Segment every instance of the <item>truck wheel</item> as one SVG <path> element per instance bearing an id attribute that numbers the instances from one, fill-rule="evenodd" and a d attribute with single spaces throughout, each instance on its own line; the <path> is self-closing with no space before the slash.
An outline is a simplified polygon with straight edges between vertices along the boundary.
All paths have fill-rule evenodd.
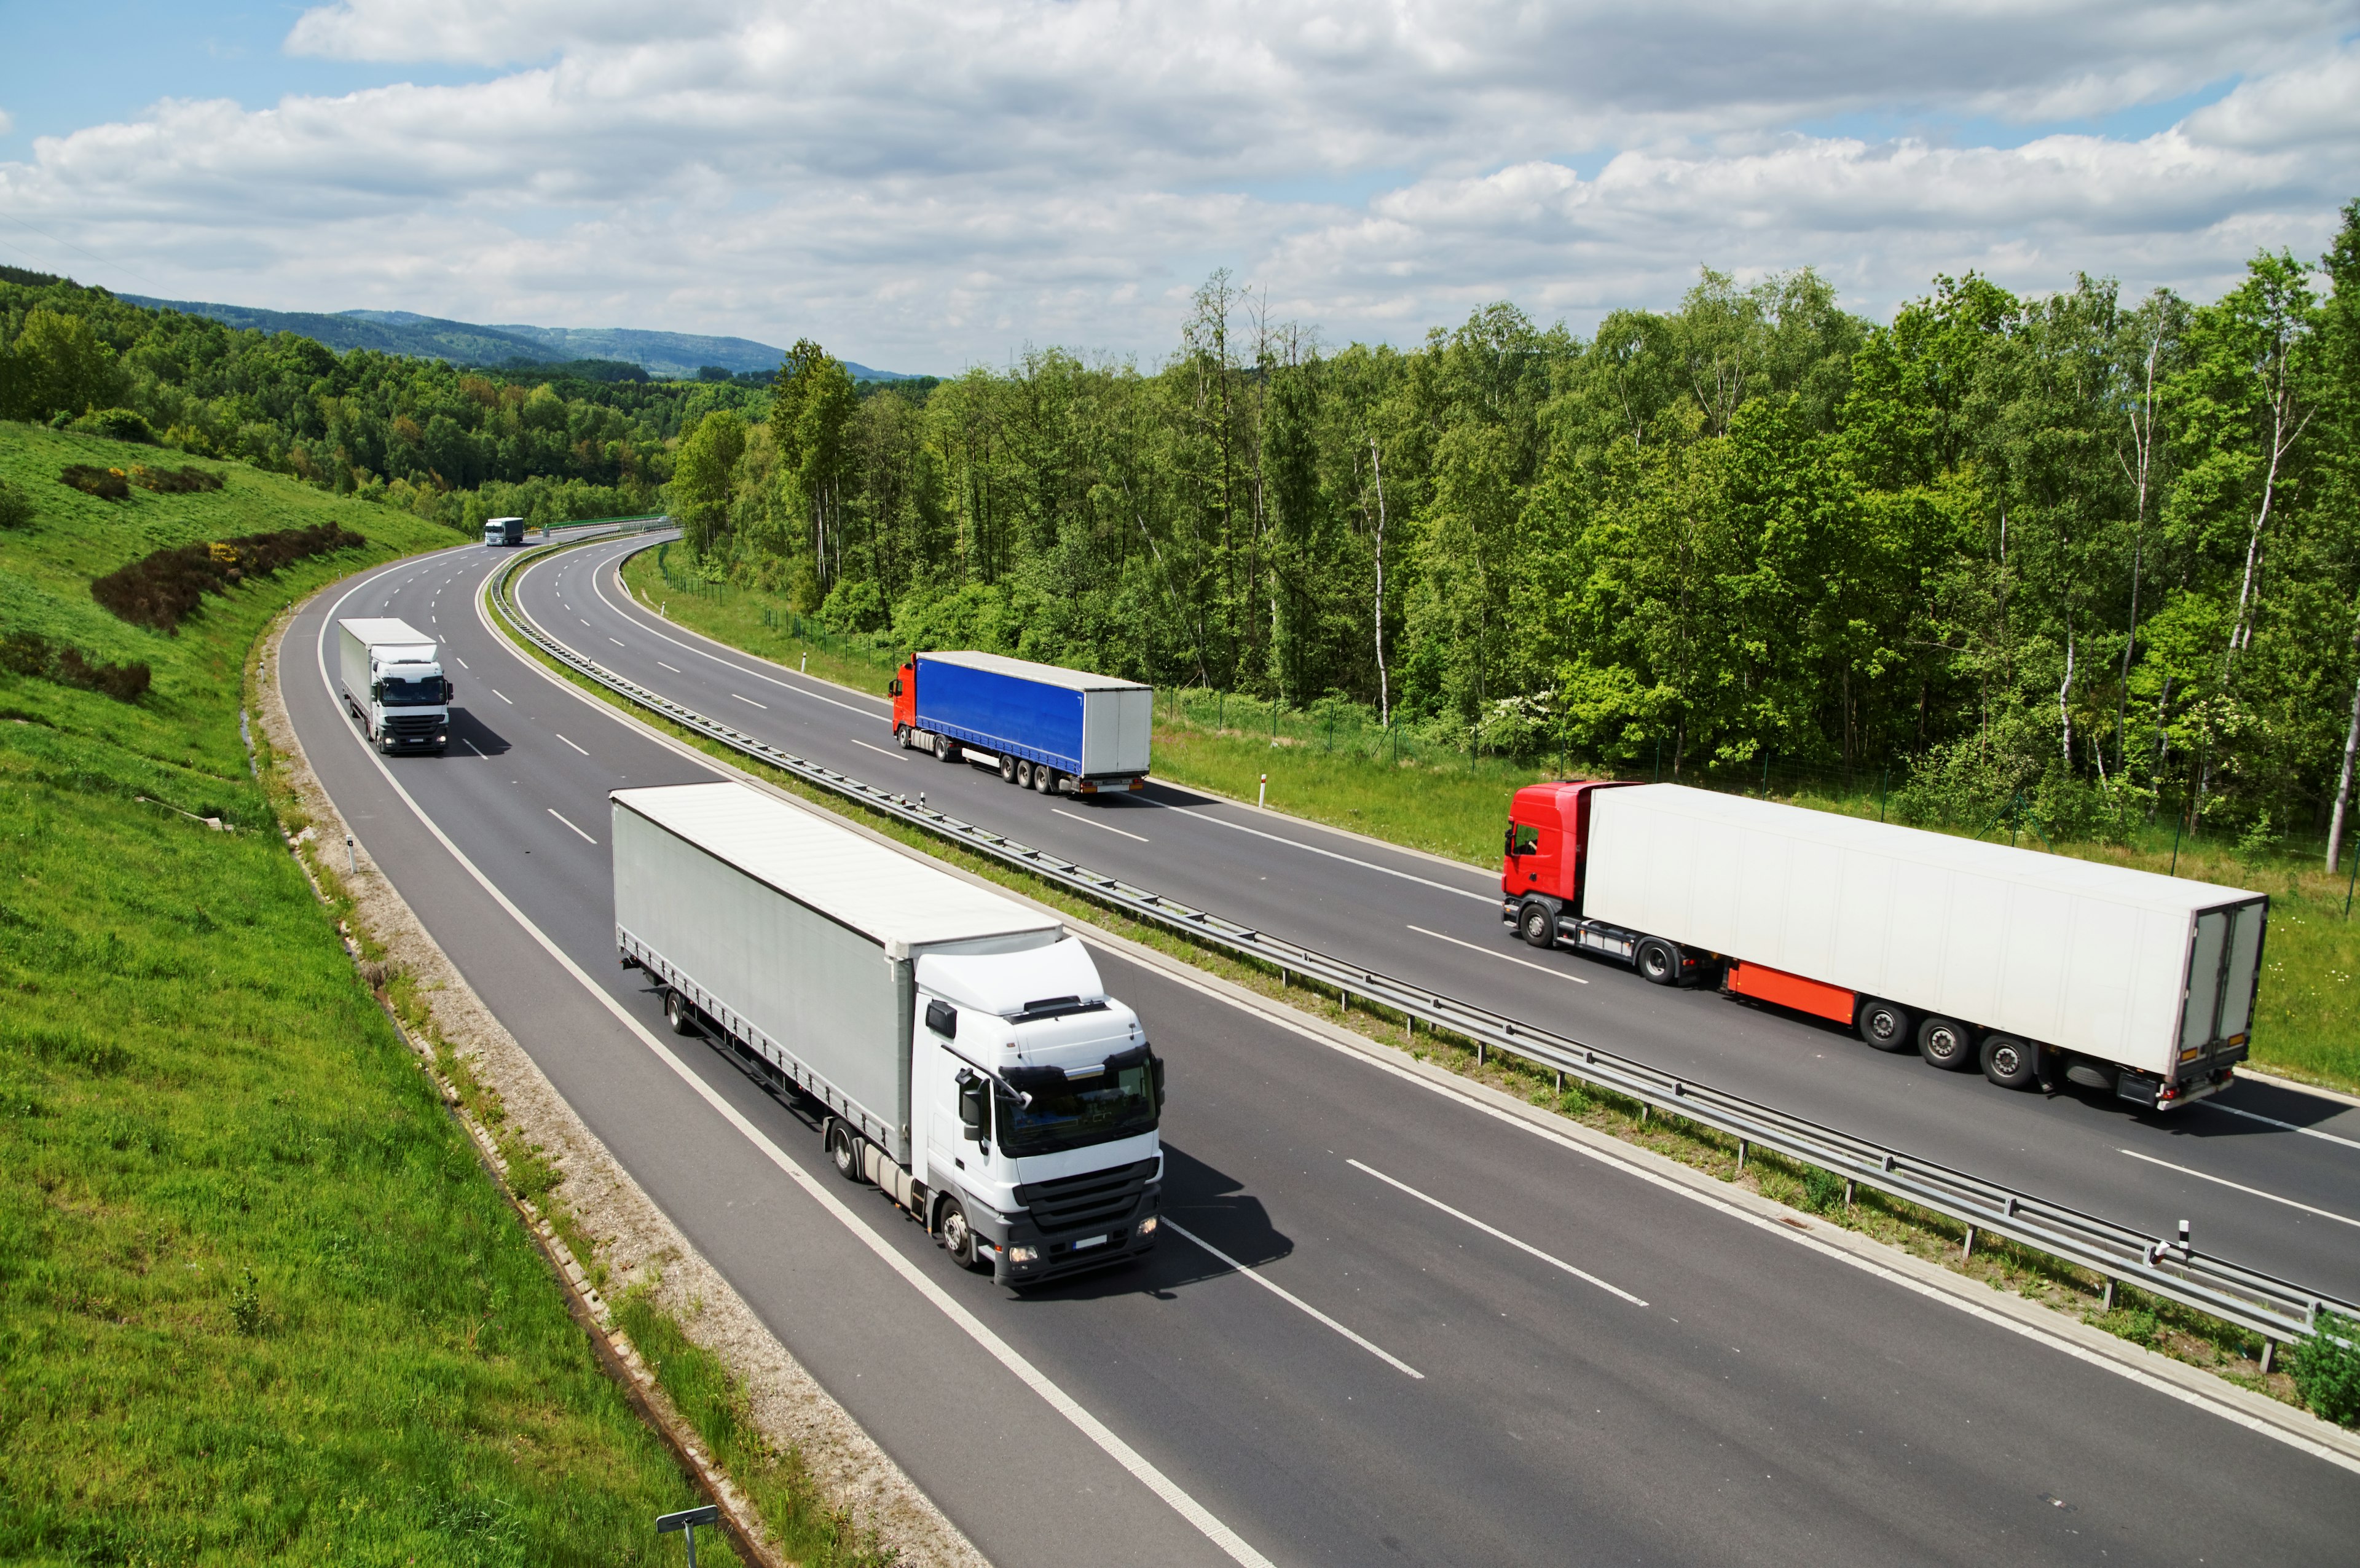
<path id="1" fill-rule="evenodd" d="M 1856 1028 L 1863 1041 L 1877 1050 L 1891 1052 L 1906 1051 L 1913 1042 L 1909 1016 L 1904 1009 L 1894 1004 L 1878 998 L 1868 998 L 1862 1003 Z"/>
<path id="2" fill-rule="evenodd" d="M 1661 985 L 1674 985 L 1679 980 L 1682 967 L 1677 948 L 1661 938 L 1647 937 L 1641 940 L 1634 953 L 1634 966 L 1648 982 Z"/>
<path id="3" fill-rule="evenodd" d="M 841 1177 L 857 1184 L 862 1181 L 858 1147 L 854 1135 L 840 1120 L 831 1117 L 827 1123 L 825 1135 L 825 1146 L 831 1163 Z"/>
<path id="4" fill-rule="evenodd" d="M 976 1241 L 962 1207 L 956 1200 L 945 1200 L 939 1216 L 939 1228 L 944 1245 L 953 1259 L 964 1269 L 973 1270 L 977 1265 Z"/>
<path id="5" fill-rule="evenodd" d="M 899 746 L 905 750 L 914 749 L 915 745 L 915 735 L 914 728 L 910 726 L 896 726 L 896 736 Z"/>
<path id="6" fill-rule="evenodd" d="M 1918 1033 L 1918 1049 L 1922 1057 L 1931 1065 L 1943 1070 L 1957 1071 L 1969 1066 L 1974 1059 L 1972 1029 L 1966 1024 L 1946 1018 L 1929 1017 L 1920 1024 Z"/>
<path id="7" fill-rule="evenodd" d="M 1004 755 L 1000 758 L 999 770 L 1003 781 L 1012 784 L 1018 782 L 1017 768 L 1017 758 Z"/>
<path id="8" fill-rule="evenodd" d="M 1032 788 L 1033 766 L 1030 761 L 1020 759 L 1014 765 L 1015 769 L 1014 781 L 1020 789 L 1029 789 Z"/>
<path id="9" fill-rule="evenodd" d="M 1518 927 L 1520 934 L 1528 944 L 1540 948 L 1554 948 L 1557 942 L 1557 916 L 1545 902 L 1535 899 L 1526 902 L 1519 911 Z"/>
<path id="10" fill-rule="evenodd" d="M 958 745 L 947 736 L 939 734 L 934 737 L 934 754 L 938 761 L 947 764 L 961 761 L 963 754 Z"/>
<path id="11" fill-rule="evenodd" d="M 1034 788 L 1041 794 L 1052 794 L 1055 792 L 1058 778 L 1056 770 L 1044 765 L 1035 765 L 1033 771 Z"/>
<path id="12" fill-rule="evenodd" d="M 679 1036 L 690 1036 L 697 1032 L 693 1007 L 677 990 L 667 990 L 664 1004 L 666 1020 L 672 1033 Z"/>
<path id="13" fill-rule="evenodd" d="M 1985 1039 L 1981 1051 L 1981 1065 L 1985 1077 L 1995 1085 L 2008 1089 L 2022 1089 L 2030 1086 L 2038 1078 L 2038 1052 L 2028 1042 L 2010 1036 L 1995 1034 Z"/>

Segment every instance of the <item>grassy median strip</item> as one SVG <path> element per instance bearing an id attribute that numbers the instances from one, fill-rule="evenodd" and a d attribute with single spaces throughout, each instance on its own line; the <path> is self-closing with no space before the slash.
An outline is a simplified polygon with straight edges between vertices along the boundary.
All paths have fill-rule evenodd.
<path id="1" fill-rule="evenodd" d="M 33 523 L 0 533 L 0 633 L 38 631 L 106 659 L 148 662 L 154 685 L 134 702 L 17 671 L 0 672 L 0 1556 L 13 1562 L 621 1563 L 666 1561 L 650 1529 L 654 1514 L 697 1500 L 670 1454 L 600 1369 L 548 1266 L 376 1002 L 283 841 L 239 741 L 239 677 L 246 652 L 283 604 L 359 566 L 453 540 L 431 526 L 226 463 L 223 491 L 98 501 L 59 485 L 51 469 L 67 460 L 123 467 L 154 452 L 0 424 L 0 472 L 38 497 Z M 211 594 L 174 637 L 114 624 L 87 597 L 92 578 L 164 545 L 337 520 L 371 542 Z"/>
<path id="2" fill-rule="evenodd" d="M 619 711 L 735 767 L 943 861 L 1257 993 L 1546 1109 L 1808 1214 L 2088 1322 L 2125 1339 L 2349 1425 L 2360 1421 L 2360 1352 L 2327 1346 L 2307 1356 L 2289 1356 L 2267 1375 L 2260 1370 L 2261 1339 L 2234 1325 L 2118 1284 L 2108 1310 L 2102 1276 L 2000 1238 L 1982 1235 L 1969 1251 L 1963 1225 L 1900 1198 L 1862 1187 L 1848 1203 L 1841 1177 L 1754 1149 L 1741 1162 L 1735 1138 L 1601 1090 L 1573 1084 L 1559 1089 L 1556 1073 L 1447 1034 L 1408 1029 L 1401 1014 L 1369 1006 L 1093 902 L 1060 886 L 967 849 L 737 752 L 715 739 L 661 718 L 542 653 L 514 631 L 496 607 L 496 617 L 542 667 Z"/>

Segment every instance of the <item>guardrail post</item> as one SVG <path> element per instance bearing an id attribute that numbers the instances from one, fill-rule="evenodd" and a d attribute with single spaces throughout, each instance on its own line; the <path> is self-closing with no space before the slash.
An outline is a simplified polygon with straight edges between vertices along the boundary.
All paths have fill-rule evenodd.
<path id="1" fill-rule="evenodd" d="M 1741 1138 L 1738 1141 L 1737 1172 L 1742 1174 L 1745 1168 L 1750 1145 L 1747 1139 Z"/>
<path id="2" fill-rule="evenodd" d="M 1847 1178 L 1844 1184 L 1844 1203 L 1847 1208 L 1853 1206 L 1856 1201 L 1856 1181 L 1852 1179 Z"/>
<path id="3" fill-rule="evenodd" d="M 2110 1312 L 2114 1310 L 2117 1281 L 2110 1276 L 2103 1279 L 2103 1286 L 2102 1297 L 2102 1312 Z"/>
<path id="4" fill-rule="evenodd" d="M 1961 1255 L 1961 1262 L 1971 1259 L 1977 1236 L 1977 1227 L 1970 1224 L 1966 1230 Z"/>
<path id="5" fill-rule="evenodd" d="M 2266 1336 L 2264 1342 L 2259 1363 L 2261 1374 L 2267 1377 L 2273 1369 L 2276 1341 Z"/>

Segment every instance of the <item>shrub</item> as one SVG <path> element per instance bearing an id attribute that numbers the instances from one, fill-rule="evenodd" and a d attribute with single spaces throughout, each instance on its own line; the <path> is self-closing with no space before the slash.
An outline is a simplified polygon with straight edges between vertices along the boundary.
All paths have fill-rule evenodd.
<path id="1" fill-rule="evenodd" d="M 116 407 L 87 411 L 72 422 L 71 429 L 77 431 L 100 435 L 113 440 L 155 445 L 157 439 L 153 427 L 145 416 L 133 409 Z"/>
<path id="2" fill-rule="evenodd" d="M 2347 1427 L 2360 1426 L 2360 1345 L 2322 1332 L 2293 1348 L 2288 1358 L 2289 1371 L 2310 1408 L 2322 1418 Z"/>
<path id="3" fill-rule="evenodd" d="M 11 528 L 25 526 L 34 517 L 34 505 L 31 495 L 20 487 L 4 480 L 0 480 L 0 528 Z"/>
<path id="4" fill-rule="evenodd" d="M 206 593 L 219 593 L 248 577 L 266 576 L 299 559 L 366 544 L 365 539 L 332 524 L 159 550 L 92 583 L 92 593 L 100 604 L 127 622 L 176 634 L 180 619 L 196 611 Z"/>
<path id="5" fill-rule="evenodd" d="M 222 489 L 224 482 L 219 474 L 191 465 L 176 469 L 134 465 L 127 476 L 131 484 L 161 494 L 177 494 L 207 492 Z"/>
<path id="6" fill-rule="evenodd" d="M 87 495 L 105 500 L 121 500 L 129 498 L 128 478 L 123 470 L 74 463 L 61 470 L 59 477 L 60 482 Z"/>
<path id="7" fill-rule="evenodd" d="M 150 667 L 142 660 L 115 665 L 86 658 L 79 649 L 67 645 L 54 645 L 37 634 L 19 631 L 0 641 L 0 667 L 15 673 L 99 692 L 124 702 L 136 702 L 149 688 L 152 677 Z"/>

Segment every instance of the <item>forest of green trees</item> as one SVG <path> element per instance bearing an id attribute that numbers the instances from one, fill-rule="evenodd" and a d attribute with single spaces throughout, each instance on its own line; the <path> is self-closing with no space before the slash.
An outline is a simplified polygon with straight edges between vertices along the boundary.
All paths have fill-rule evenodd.
<path id="1" fill-rule="evenodd" d="M 1218 274 L 1199 291 L 1176 348 L 1155 366 L 1044 349 L 935 385 L 859 387 L 815 343 L 798 343 L 771 387 L 505 376 L 243 333 L 82 292 L 100 309 L 0 283 L 0 414 L 65 420 L 133 409 L 169 444 L 257 462 L 464 525 L 502 485 L 542 485 L 538 505 L 580 516 L 664 506 L 683 524 L 692 568 L 904 647 L 973 647 L 1308 705 L 1348 702 L 1448 745 L 1724 781 L 1770 767 L 1890 781 L 1919 815 L 1963 822 L 2009 800 L 2049 833 L 2109 834 L 2180 815 L 2209 836 L 2313 847 L 2341 814 L 2360 702 L 2360 201 L 2323 258 L 2257 255 L 2239 286 L 2201 307 L 2164 290 L 2133 300 L 2103 278 L 2021 299 L 1976 276 L 1941 279 L 1883 326 L 1849 313 L 1809 269 L 1743 286 L 1708 269 L 1675 311 L 1616 310 L 1586 338 L 1496 304 L 1410 348 L 1327 345 Z M 71 388 L 50 368 L 85 358 Z"/>

